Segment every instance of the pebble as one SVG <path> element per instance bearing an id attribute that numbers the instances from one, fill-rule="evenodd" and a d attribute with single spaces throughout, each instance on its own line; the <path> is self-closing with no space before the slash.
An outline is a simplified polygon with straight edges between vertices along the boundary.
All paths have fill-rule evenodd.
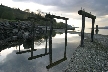
<path id="1" fill-rule="evenodd" d="M 90 36 L 91 36 L 88 32 L 86 35 L 85 33 L 85 37 L 86 39 L 84 41 L 84 45 L 86 46 L 82 47 L 78 46 L 74 53 L 73 54 L 71 59 L 68 64 L 67 68 L 62 71 L 66 72 L 108 72 L 108 47 L 107 49 L 108 45 L 108 36 L 97 34 L 98 35 L 94 35 L 94 42 L 91 42 Z"/>

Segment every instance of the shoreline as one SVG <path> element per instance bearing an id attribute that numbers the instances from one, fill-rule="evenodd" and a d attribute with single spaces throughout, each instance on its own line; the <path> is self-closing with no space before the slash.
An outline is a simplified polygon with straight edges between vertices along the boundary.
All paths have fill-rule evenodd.
<path id="1" fill-rule="evenodd" d="M 64 70 L 62 71 L 69 72 L 108 72 L 108 48 L 107 50 L 108 44 L 107 45 L 108 41 L 108 35 L 99 35 L 101 34 L 94 35 L 94 42 L 91 42 L 90 35 L 91 37 L 90 33 L 86 33 L 85 36 L 84 45 L 86 46 L 82 47 L 78 46 L 74 53 L 73 54 L 70 61 L 69 62 L 67 68 Z"/>

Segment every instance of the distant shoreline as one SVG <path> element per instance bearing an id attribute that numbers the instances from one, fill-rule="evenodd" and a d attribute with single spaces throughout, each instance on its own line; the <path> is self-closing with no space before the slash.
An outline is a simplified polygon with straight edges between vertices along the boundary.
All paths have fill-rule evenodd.
<path id="1" fill-rule="evenodd" d="M 108 29 L 108 28 L 107 28 L 101 27 L 103 28 L 97 28 L 100 29 Z M 90 29 L 92 28 L 87 28 Z M 94 29 L 96 29 L 95 27 Z"/>

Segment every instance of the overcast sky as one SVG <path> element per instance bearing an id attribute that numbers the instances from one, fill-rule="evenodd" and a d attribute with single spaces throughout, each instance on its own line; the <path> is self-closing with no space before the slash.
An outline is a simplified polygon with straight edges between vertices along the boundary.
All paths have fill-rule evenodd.
<path id="1" fill-rule="evenodd" d="M 105 26 L 107 25 L 108 27 L 108 17 L 107 12 L 108 14 L 108 0 L 2 0 L 1 2 L 2 4 L 10 7 L 14 7 L 19 8 L 23 10 L 26 9 L 30 9 L 32 11 L 37 11 L 35 10 L 39 9 L 44 12 L 49 12 L 57 15 L 64 16 L 68 18 L 69 18 L 68 24 L 78 26 L 82 27 L 81 26 L 81 22 L 82 24 L 81 17 L 79 14 L 78 16 L 78 10 L 82 9 L 81 8 L 81 7 L 85 9 L 85 11 L 90 12 L 97 17 L 96 20 L 95 24 L 101 26 Z M 91 27 L 91 19 L 86 18 L 86 27 Z M 58 20 L 61 21 L 63 20 Z"/>

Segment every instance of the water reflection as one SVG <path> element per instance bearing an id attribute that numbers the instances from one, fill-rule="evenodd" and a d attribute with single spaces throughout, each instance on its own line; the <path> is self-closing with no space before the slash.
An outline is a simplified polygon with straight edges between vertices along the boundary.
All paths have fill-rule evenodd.
<path id="1" fill-rule="evenodd" d="M 49 52 L 49 58 L 50 64 L 45 67 L 48 69 L 52 68 L 52 67 L 57 65 L 66 60 L 67 60 L 66 53 L 66 48 L 64 52 L 64 57 L 54 62 L 52 62 L 52 53 L 50 54 Z"/>
<path id="2" fill-rule="evenodd" d="M 52 52 L 50 55 L 49 50 L 49 45 L 48 41 L 49 43 L 48 37 L 43 37 L 45 36 L 40 37 L 40 39 L 35 39 L 34 45 L 34 49 L 32 46 L 32 43 L 29 41 L 25 42 L 21 41 L 16 43 L 16 45 L 13 45 L 15 46 L 8 49 L 6 49 L 7 47 L 3 50 L 1 51 L 0 62 L 0 70 L 6 72 L 21 72 L 19 71 L 28 72 L 47 72 L 47 69 L 52 68 L 48 71 L 51 72 L 61 72 L 59 71 L 66 67 L 67 63 L 73 52 L 75 48 L 79 45 L 80 38 L 77 34 L 76 36 L 71 34 L 67 34 L 68 38 L 67 49 L 65 49 L 65 45 L 63 44 L 65 44 L 64 40 L 65 34 L 63 33 L 61 34 L 55 34 L 54 33 L 55 37 L 53 35 L 52 42 L 53 40 L 52 47 Z M 5 54 L 10 51 L 8 50 L 12 51 L 6 55 L 6 56 L 3 54 Z M 38 44 L 39 41 L 42 44 Z M 28 59 L 32 59 L 33 60 L 28 60 Z M 4 55 L 5 57 L 4 59 L 3 56 Z M 61 38 L 59 37 L 60 35 L 61 37 Z M 75 38 L 75 43 L 74 41 Z M 17 45 L 17 50 L 16 48 Z M 65 53 L 68 52 L 67 54 Z M 52 58 L 52 62 L 51 60 Z"/>
<path id="3" fill-rule="evenodd" d="M 31 50 L 27 50 L 23 51 L 20 50 L 20 44 L 19 47 L 19 51 L 15 53 L 17 54 L 20 54 L 28 52 L 31 52 Z M 33 49 L 33 51 L 36 51 L 38 49 Z M 25 48 L 24 47 L 24 49 L 25 49 Z"/>
<path id="4" fill-rule="evenodd" d="M 31 45 L 31 47 L 28 47 L 28 48 L 31 48 L 31 50 L 26 50 L 26 51 L 20 51 L 20 46 L 19 46 L 19 52 L 17 52 L 16 54 L 22 54 L 22 53 L 31 52 L 31 57 L 28 58 L 28 60 L 32 60 L 32 59 L 35 59 L 43 56 L 49 55 L 49 61 L 50 61 L 50 64 L 48 66 L 46 66 L 47 69 L 51 68 L 52 67 L 58 65 L 60 63 L 68 59 L 66 58 L 66 44 L 65 45 L 64 57 L 61 59 L 54 62 L 52 62 L 52 48 L 49 48 L 49 52 L 47 52 L 47 37 L 45 37 L 45 40 L 46 40 L 46 45 L 45 45 L 45 53 L 41 54 L 35 56 L 33 55 L 33 51 L 36 51 L 37 49 L 34 49 L 34 45 L 32 46 L 32 41 L 30 42 L 31 44 L 30 45 L 26 43 L 29 43 L 29 42 L 25 42 L 23 45 L 25 45 L 24 47 L 26 47 L 27 48 L 27 46 L 26 45 L 29 45 L 30 46 Z M 44 40 L 35 41 L 39 43 L 42 43 L 42 41 L 44 42 Z M 61 33 L 60 33 L 61 34 Z M 55 34 L 54 35 L 55 35 Z M 51 44 L 52 45 L 52 44 Z M 49 47 L 50 47 L 50 46 Z M 51 47 L 52 47 L 52 46 Z"/>
<path id="5" fill-rule="evenodd" d="M 34 49 L 36 51 L 34 48 L 34 44 L 32 47 L 31 45 L 31 57 L 28 58 L 28 60 L 30 60 L 38 58 L 49 54 L 48 52 L 47 54 L 47 41 L 46 39 L 46 44 L 45 53 L 34 56 L 33 53 Z"/>

